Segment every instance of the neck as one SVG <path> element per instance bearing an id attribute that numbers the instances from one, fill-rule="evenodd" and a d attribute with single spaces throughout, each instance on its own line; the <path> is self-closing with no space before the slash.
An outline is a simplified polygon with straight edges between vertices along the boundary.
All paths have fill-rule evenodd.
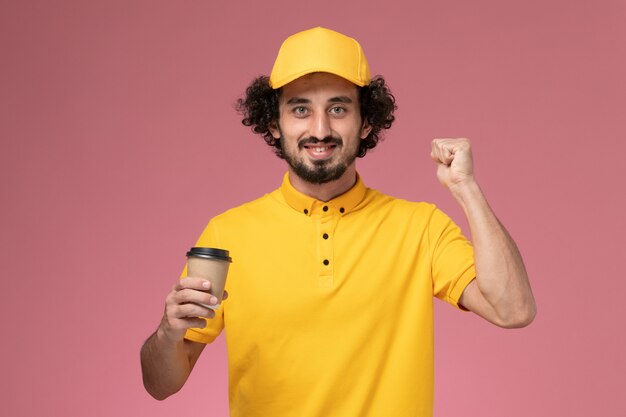
<path id="1" fill-rule="evenodd" d="M 318 200 L 326 202 L 348 191 L 356 182 L 356 168 L 354 163 L 346 169 L 346 171 L 339 179 L 322 184 L 314 184 L 305 181 L 296 175 L 293 170 L 289 169 L 289 176 L 290 182 L 294 188 L 300 192 Z"/>

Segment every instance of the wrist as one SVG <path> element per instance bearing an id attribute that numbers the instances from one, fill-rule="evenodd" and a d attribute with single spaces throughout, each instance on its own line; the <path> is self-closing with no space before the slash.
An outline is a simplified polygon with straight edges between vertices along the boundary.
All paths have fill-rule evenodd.
<path id="1" fill-rule="evenodd" d="M 478 196 L 482 195 L 482 192 L 478 184 L 473 177 L 471 177 L 457 183 L 453 184 L 448 187 L 453 196 L 460 205 L 464 207 L 473 199 Z"/>
<path id="2" fill-rule="evenodd" d="M 155 333 L 157 339 L 160 343 L 170 345 L 175 345 L 182 342 L 184 338 L 184 332 L 176 331 L 170 327 L 167 323 L 162 322 Z"/>

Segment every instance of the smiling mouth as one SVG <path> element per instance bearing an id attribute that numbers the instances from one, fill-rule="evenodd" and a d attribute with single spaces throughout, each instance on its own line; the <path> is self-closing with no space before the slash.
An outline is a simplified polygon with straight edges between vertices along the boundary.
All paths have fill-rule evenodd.
<path id="1" fill-rule="evenodd" d="M 316 153 L 322 153 L 326 152 L 331 149 L 335 148 L 337 145 L 333 144 L 325 145 L 321 146 L 316 144 L 310 144 L 303 147 L 306 149 L 312 151 Z"/>
<path id="2" fill-rule="evenodd" d="M 315 143 L 309 143 L 304 145 L 303 147 L 305 151 L 311 159 L 319 161 L 326 160 L 332 157 L 334 152 L 338 145 L 334 143 L 322 143 L 319 142 Z"/>

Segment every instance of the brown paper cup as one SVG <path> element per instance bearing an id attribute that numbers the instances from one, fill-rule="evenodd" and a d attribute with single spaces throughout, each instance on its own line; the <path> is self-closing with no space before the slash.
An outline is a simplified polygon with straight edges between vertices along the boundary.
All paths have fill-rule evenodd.
<path id="1" fill-rule="evenodd" d="M 202 305 L 208 308 L 215 309 L 219 308 L 222 299 L 229 267 L 232 261 L 227 250 L 212 248 L 193 247 L 187 254 L 187 275 L 191 277 L 197 277 L 206 279 L 212 283 L 209 292 L 218 299 L 218 304 L 214 306 Z"/>

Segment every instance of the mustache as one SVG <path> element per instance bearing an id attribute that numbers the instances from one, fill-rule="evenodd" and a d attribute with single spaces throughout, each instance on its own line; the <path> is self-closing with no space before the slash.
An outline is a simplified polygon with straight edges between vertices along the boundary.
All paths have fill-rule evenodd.
<path id="1" fill-rule="evenodd" d="M 337 137 L 328 136 L 320 140 L 319 138 L 313 137 L 304 138 L 298 142 L 298 148 L 303 149 L 306 145 L 310 145 L 325 144 L 323 145 L 333 144 L 338 146 L 342 146 L 343 142 L 341 138 Z"/>

